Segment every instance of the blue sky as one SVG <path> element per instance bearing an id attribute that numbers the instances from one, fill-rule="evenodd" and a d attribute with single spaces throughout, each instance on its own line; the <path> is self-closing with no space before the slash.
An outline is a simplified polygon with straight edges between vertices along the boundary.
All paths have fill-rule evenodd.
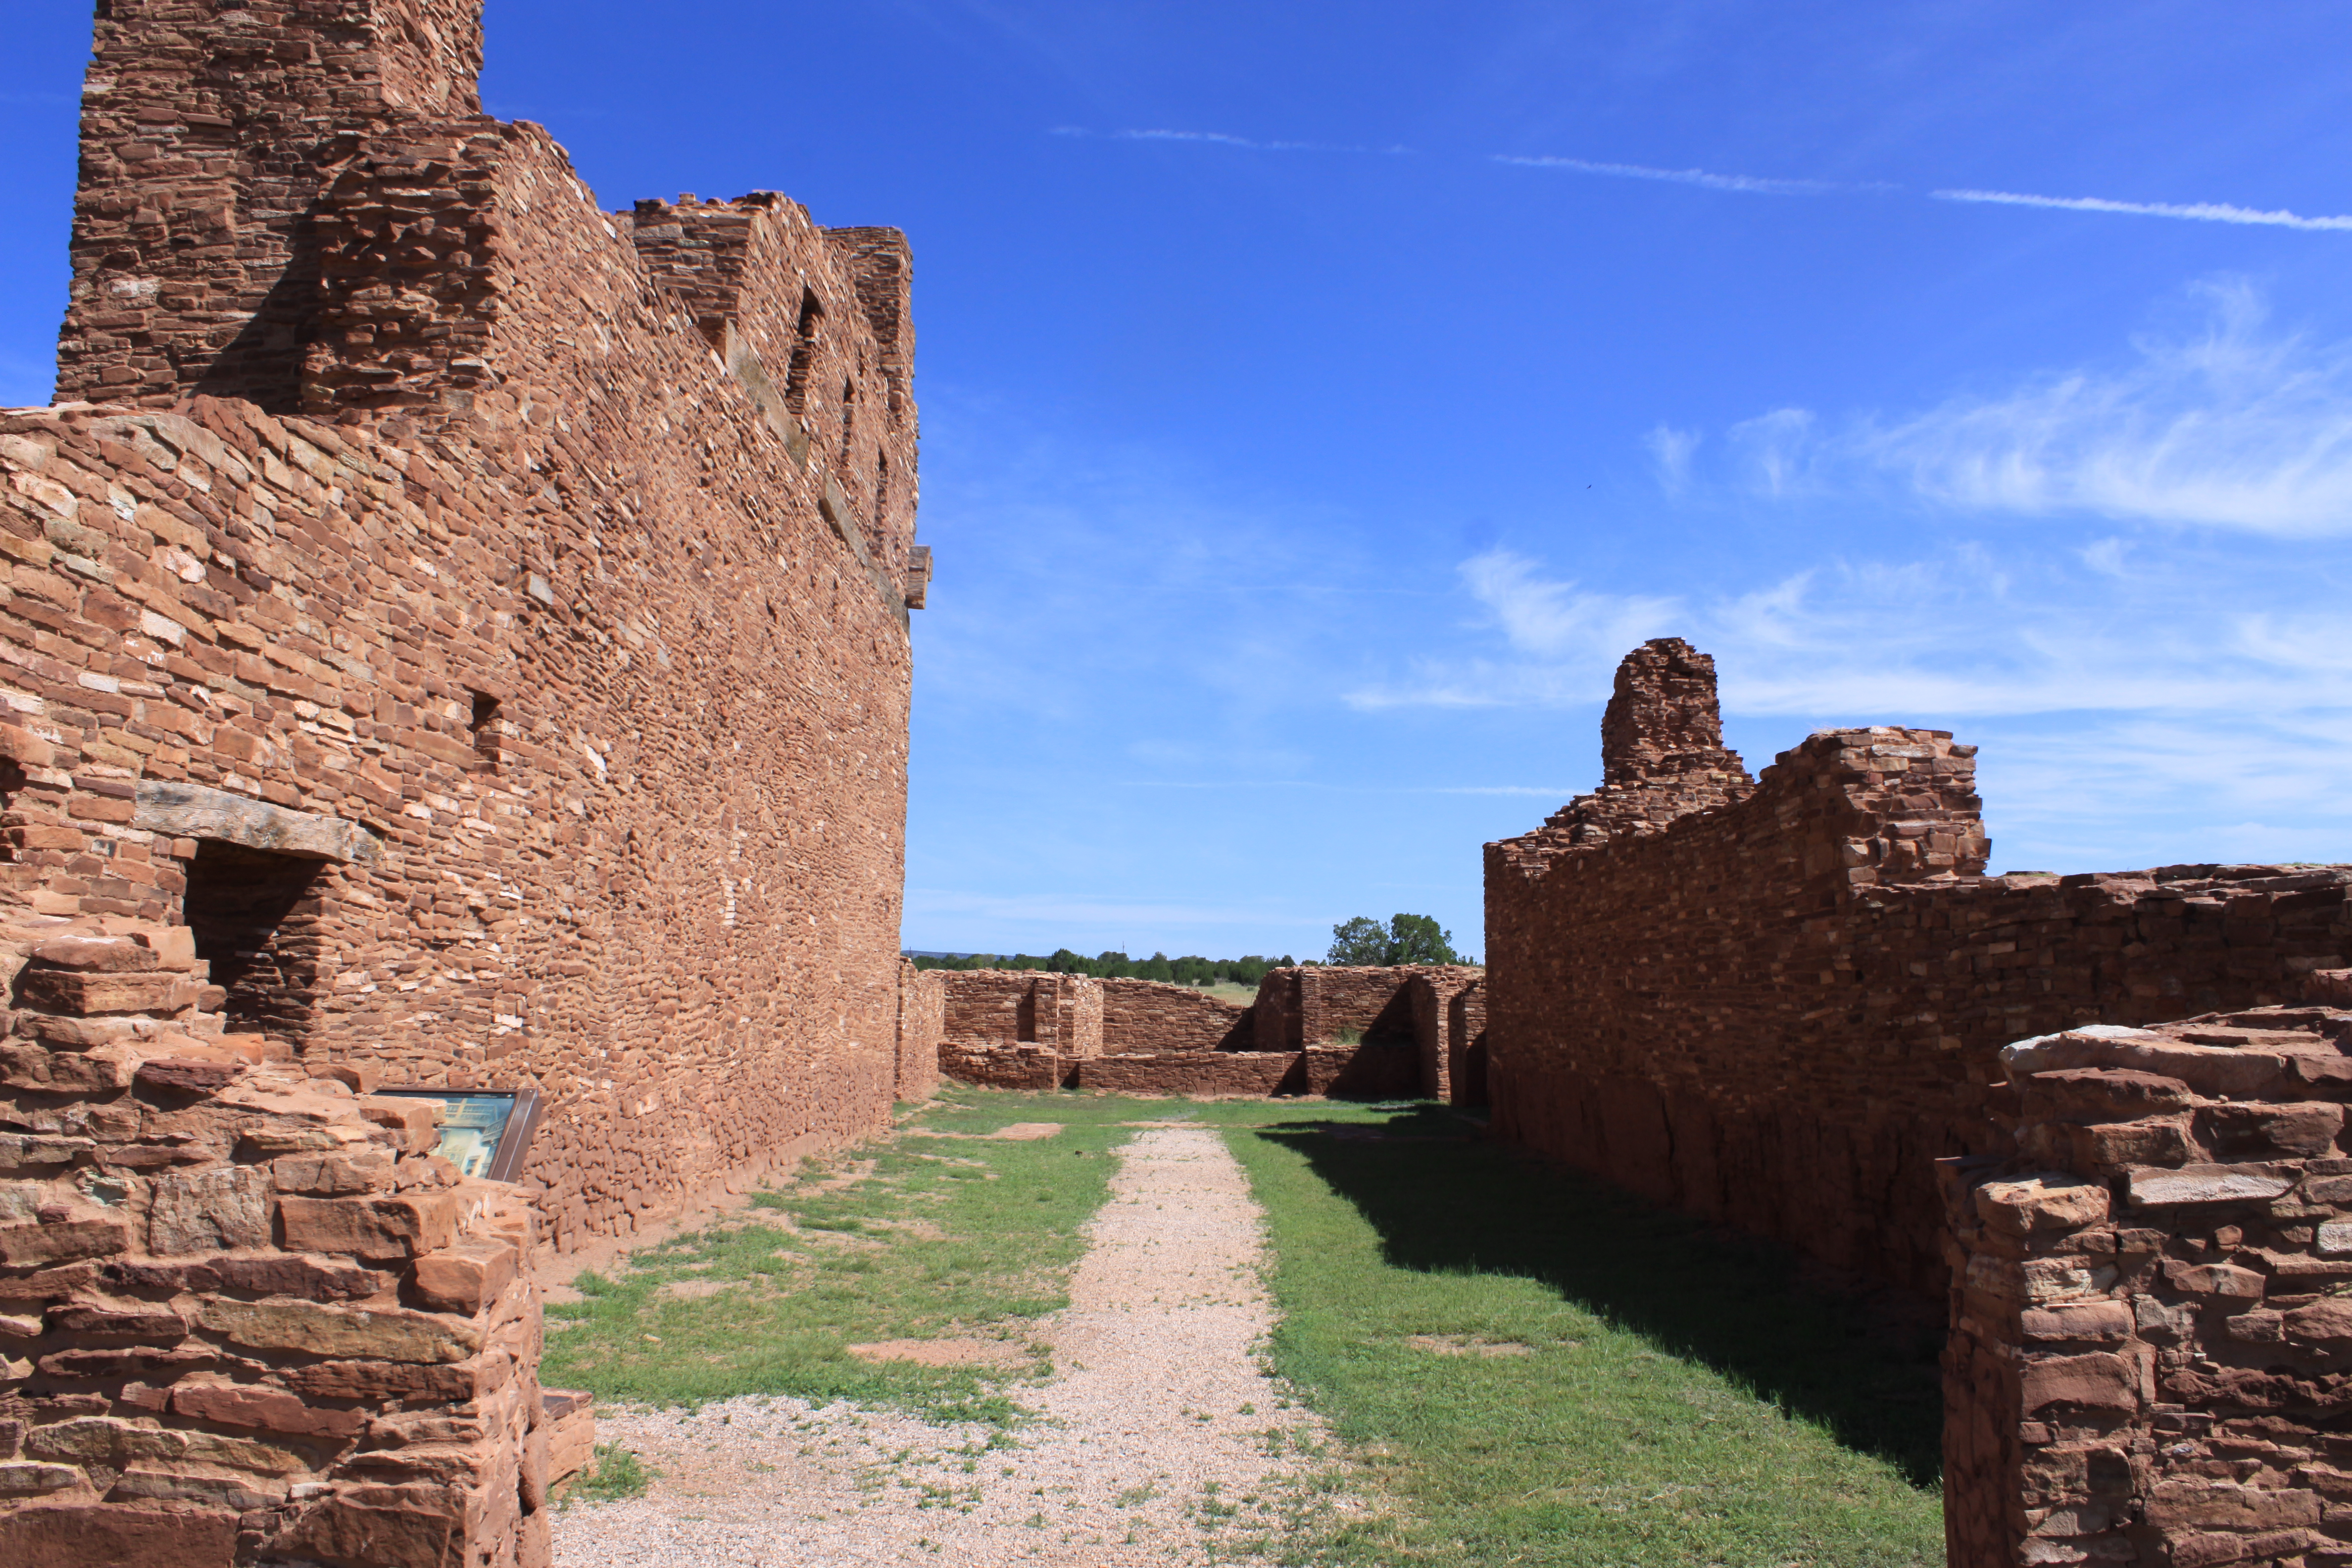
<path id="1" fill-rule="evenodd" d="M 1425 910 L 1480 951 L 1480 842 L 1522 831 L 1597 777 L 1597 720 L 1617 658 L 1644 637 L 1682 634 L 1717 657 L 1731 741 L 1757 769 L 1816 727 L 1877 722 L 1937 725 L 1978 743 L 1996 868 L 2095 869 L 2215 859 L 2352 860 L 2352 13 L 2336 5 L 2032 4 L 1252 5 L 915 0 L 824 6 L 491 0 L 487 106 L 550 125 L 604 200 L 782 188 L 829 224 L 898 224 L 916 247 L 924 537 L 939 559 L 918 650 L 907 943 L 922 948 L 1318 953 L 1339 919 Z M 0 403 L 45 402 L 62 284 L 85 9 L 40 0 L 12 17 L 0 168 Z"/>

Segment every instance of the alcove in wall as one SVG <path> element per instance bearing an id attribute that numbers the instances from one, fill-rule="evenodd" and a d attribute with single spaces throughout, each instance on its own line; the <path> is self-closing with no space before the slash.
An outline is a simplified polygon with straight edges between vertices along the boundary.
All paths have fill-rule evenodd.
<path id="1" fill-rule="evenodd" d="M 223 1009 L 230 1032 L 268 1034 L 298 1048 L 309 1031 L 315 1006 L 320 939 L 317 929 L 327 862 L 204 839 L 188 865 L 184 909 L 198 958 L 210 961 L 212 981 L 228 992 Z"/>

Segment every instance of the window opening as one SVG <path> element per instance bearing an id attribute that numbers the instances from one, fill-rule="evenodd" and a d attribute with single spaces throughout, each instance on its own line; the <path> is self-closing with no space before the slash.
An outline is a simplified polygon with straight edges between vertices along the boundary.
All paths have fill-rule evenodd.
<path id="1" fill-rule="evenodd" d="M 499 698 L 474 690 L 469 730 L 477 760 L 475 766 L 478 771 L 495 771 L 499 760 Z"/>
<path id="2" fill-rule="evenodd" d="M 203 839 L 188 868 L 184 908 L 198 959 L 209 961 L 212 981 L 228 993 L 222 1009 L 232 1032 L 268 1034 L 298 1049 L 308 1035 L 315 1010 L 319 962 L 323 947 L 323 862 Z"/>
<path id="3" fill-rule="evenodd" d="M 790 411 L 797 416 L 806 414 L 807 385 L 812 368 L 818 326 L 824 315 L 823 307 L 813 290 L 804 289 L 796 323 L 794 338 L 787 370 L 785 401 Z"/>

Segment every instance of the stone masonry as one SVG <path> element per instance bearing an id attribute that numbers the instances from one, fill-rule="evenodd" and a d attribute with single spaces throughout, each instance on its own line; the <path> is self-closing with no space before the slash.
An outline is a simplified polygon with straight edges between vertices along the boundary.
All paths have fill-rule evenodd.
<path id="1" fill-rule="evenodd" d="M 132 1563 L 165 1568 L 261 1561 L 520 1568 L 547 1561 L 547 1502 L 563 1425 L 540 1397 L 541 1306 L 528 1265 L 539 1219 L 518 1187 L 466 1178 L 434 1153 L 442 1108 L 434 1100 L 375 1096 L 371 1068 L 296 1066 L 268 1035 L 229 1033 L 187 928 L 109 916 L 47 917 L 22 912 L 0 921 L 0 963 L 14 994 L 11 1037 L 0 1055 L 0 1561 L 17 1568 Z"/>
<path id="2" fill-rule="evenodd" d="M 957 1080 L 1013 1089 L 1093 1088 L 1117 1092 L 1191 1095 L 1330 1094 L 1370 1099 L 1426 1094 L 1448 1099 L 1454 1064 L 1482 1047 L 1465 1041 L 1465 1030 L 1484 1031 L 1477 969 L 1465 966 L 1343 967 L 1309 965 L 1269 971 L 1251 1005 L 1237 1005 L 1182 985 L 1023 971 L 929 971 L 946 988 L 939 1069 Z"/>
<path id="3" fill-rule="evenodd" d="M 1722 801 L 1664 821 L 1644 802 L 1637 830 L 1580 839 L 1583 822 L 1559 823 L 1486 847 L 1488 1077 L 1497 1132 L 1666 1202 L 1785 1240 L 1837 1265 L 1938 1295 L 1946 1286 L 1936 1159 L 2009 1152 L 1989 1110 L 2007 1043 L 2088 1023 L 2135 1025 L 2297 999 L 2310 971 L 2343 966 L 2352 947 L 2351 869 L 2188 866 L 2116 875 L 1988 877 L 1972 749 L 1937 731 L 1879 728 L 1816 733 L 1747 786 L 1720 765 L 1711 665 L 1669 639 L 1628 658 L 1603 734 L 1643 736 L 1643 754 L 1665 758 L 1664 799 L 1678 798 L 1696 770 Z M 1624 794 L 1640 795 L 1642 757 L 1611 756 L 1608 776 Z M 1689 744 L 1663 740 L 1658 712 L 1684 710 Z M 1627 709 L 1653 715 L 1638 726 L 1618 720 Z"/>
<path id="4" fill-rule="evenodd" d="M 601 212 L 545 131 L 478 113 L 479 0 L 109 0 L 89 72 L 59 397 L 0 421 L 0 670 L 8 863 L 0 894 L 30 910 L 187 922 L 227 991 L 231 1025 L 267 1033 L 303 1063 L 370 1063 L 393 1083 L 539 1087 L 550 1103 L 525 1179 L 561 1247 L 622 1234 L 719 1182 L 882 1125 L 902 1079 L 898 957 L 911 604 L 921 603 L 907 247 L 894 230 L 823 228 L 773 193 Z M 158 826 L 149 801 L 175 787 L 288 812 L 346 840 L 330 855 Z"/>
<path id="5" fill-rule="evenodd" d="M 2331 1568 L 2352 1562 L 2352 1162 L 2344 1135 L 2352 1087 L 2352 1012 L 2339 1006 L 2283 1005 L 2219 1013 L 2147 1028 L 2095 1025 L 2012 1044 L 2000 1054 L 2010 1078 L 1990 1104 L 2013 1155 L 1944 1162 L 1951 1269 L 1951 1334 L 1946 1354 L 1946 1520 L 1952 1564 L 2162 1563 L 2182 1568 L 2243 1562 Z"/>

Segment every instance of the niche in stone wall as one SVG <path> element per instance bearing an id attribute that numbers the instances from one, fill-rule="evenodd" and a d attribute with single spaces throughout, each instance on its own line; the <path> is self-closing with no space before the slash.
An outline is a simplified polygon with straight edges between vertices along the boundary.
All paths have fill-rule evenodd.
<path id="1" fill-rule="evenodd" d="M 298 1048 L 308 1033 L 315 1007 L 325 862 L 204 839 L 188 867 L 184 909 L 198 958 L 209 961 L 212 981 L 228 992 L 223 1009 L 231 1032 L 267 1034 Z"/>

